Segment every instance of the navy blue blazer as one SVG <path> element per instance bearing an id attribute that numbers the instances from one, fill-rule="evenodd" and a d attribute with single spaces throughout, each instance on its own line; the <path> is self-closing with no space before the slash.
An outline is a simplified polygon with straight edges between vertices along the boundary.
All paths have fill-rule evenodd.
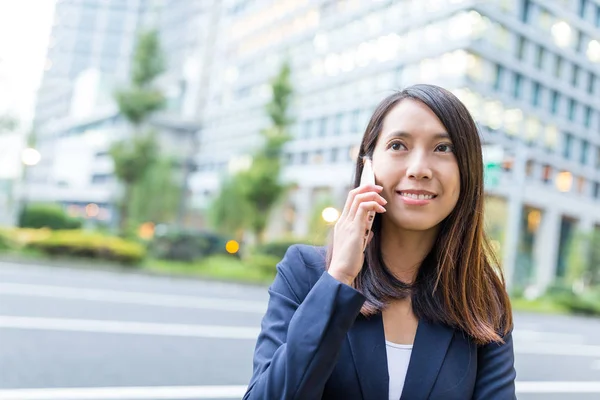
<path id="1" fill-rule="evenodd" d="M 270 298 L 255 349 L 253 375 L 244 398 L 256 400 L 293 399 L 388 400 L 389 382 L 382 314 L 366 318 L 359 313 L 365 300 L 364 296 L 353 288 L 338 281 L 325 272 L 325 249 L 303 245 L 291 246 L 277 268 L 277 275 L 269 290 Z M 504 344 L 494 343 L 478 347 L 465 333 L 444 325 L 429 323 L 420 319 L 418 326 L 403 390 L 400 400 L 419 400 L 424 399 L 461 400 L 470 399 L 493 400 L 515 399 L 515 375 L 512 335 L 506 335 Z"/>

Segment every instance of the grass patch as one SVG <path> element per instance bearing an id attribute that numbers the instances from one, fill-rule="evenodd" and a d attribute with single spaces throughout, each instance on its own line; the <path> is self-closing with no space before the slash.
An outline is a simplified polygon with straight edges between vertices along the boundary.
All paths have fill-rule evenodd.
<path id="1" fill-rule="evenodd" d="M 514 311 L 528 312 L 548 314 L 570 314 L 566 307 L 558 303 L 551 299 L 545 297 L 541 297 L 534 300 L 528 300 L 524 298 L 512 298 L 511 303 Z"/>
<path id="2" fill-rule="evenodd" d="M 233 281 L 257 283 L 270 283 L 273 279 L 273 275 L 269 274 L 264 271 L 250 267 L 235 257 L 221 255 L 209 257 L 199 262 L 192 263 L 164 260 L 150 259 L 145 262 L 142 267 L 151 271 L 176 275 L 182 275 L 202 277 Z"/>

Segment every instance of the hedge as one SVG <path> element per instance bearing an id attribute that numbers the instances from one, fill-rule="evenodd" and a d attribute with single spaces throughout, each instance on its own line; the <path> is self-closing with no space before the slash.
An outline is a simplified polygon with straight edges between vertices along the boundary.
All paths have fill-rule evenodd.
<path id="1" fill-rule="evenodd" d="M 34 204 L 26 206 L 19 216 L 19 226 L 25 228 L 32 228 L 36 229 L 43 228 L 47 228 L 55 230 L 68 229 L 80 229 L 82 224 L 81 220 L 71 217 L 65 212 L 61 206 L 53 204 Z"/>
<path id="2" fill-rule="evenodd" d="M 146 250 L 141 244 L 112 236 L 107 236 L 97 233 L 86 232 L 81 230 L 65 230 L 61 231 L 53 231 L 49 236 L 30 242 L 29 247 L 42 251 L 49 255 L 60 255 L 91 258 L 112 261 L 130 265 L 138 264 L 146 257 Z"/>

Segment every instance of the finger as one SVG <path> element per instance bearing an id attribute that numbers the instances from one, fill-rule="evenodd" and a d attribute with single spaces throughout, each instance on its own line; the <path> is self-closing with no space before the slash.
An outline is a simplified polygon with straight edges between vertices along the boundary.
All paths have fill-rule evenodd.
<path id="1" fill-rule="evenodd" d="M 386 210 L 382 205 L 375 201 L 365 201 L 360 204 L 353 220 L 356 221 L 362 221 L 364 225 L 361 226 L 366 227 L 369 223 L 368 219 L 368 215 L 369 211 L 377 212 L 382 213 L 386 212 Z"/>
<path id="2" fill-rule="evenodd" d="M 376 191 L 374 192 L 380 193 L 383 188 L 382 186 L 369 184 L 370 185 L 365 185 L 357 187 L 350 191 L 346 199 L 346 201 L 340 217 L 341 218 L 350 215 L 350 211 L 354 202 L 355 197 L 359 194 L 364 193 L 371 191 Z"/>
<path id="3" fill-rule="evenodd" d="M 363 202 L 368 201 L 374 201 L 379 204 L 384 205 L 388 203 L 379 193 L 371 192 L 361 193 L 355 196 L 354 201 L 352 204 L 348 214 L 353 220 L 357 212 L 358 208 Z"/>

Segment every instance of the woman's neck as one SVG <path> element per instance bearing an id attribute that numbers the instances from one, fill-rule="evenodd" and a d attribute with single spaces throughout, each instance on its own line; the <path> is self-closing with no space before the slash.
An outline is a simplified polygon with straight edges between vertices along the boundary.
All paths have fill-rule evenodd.
<path id="1" fill-rule="evenodd" d="M 412 283 L 416 278 L 420 266 L 422 262 L 429 253 L 436 239 L 438 231 L 437 227 L 431 229 L 426 231 L 409 231 L 395 226 L 384 220 L 381 229 L 381 251 L 386 265 L 396 278 L 406 283 Z"/>

